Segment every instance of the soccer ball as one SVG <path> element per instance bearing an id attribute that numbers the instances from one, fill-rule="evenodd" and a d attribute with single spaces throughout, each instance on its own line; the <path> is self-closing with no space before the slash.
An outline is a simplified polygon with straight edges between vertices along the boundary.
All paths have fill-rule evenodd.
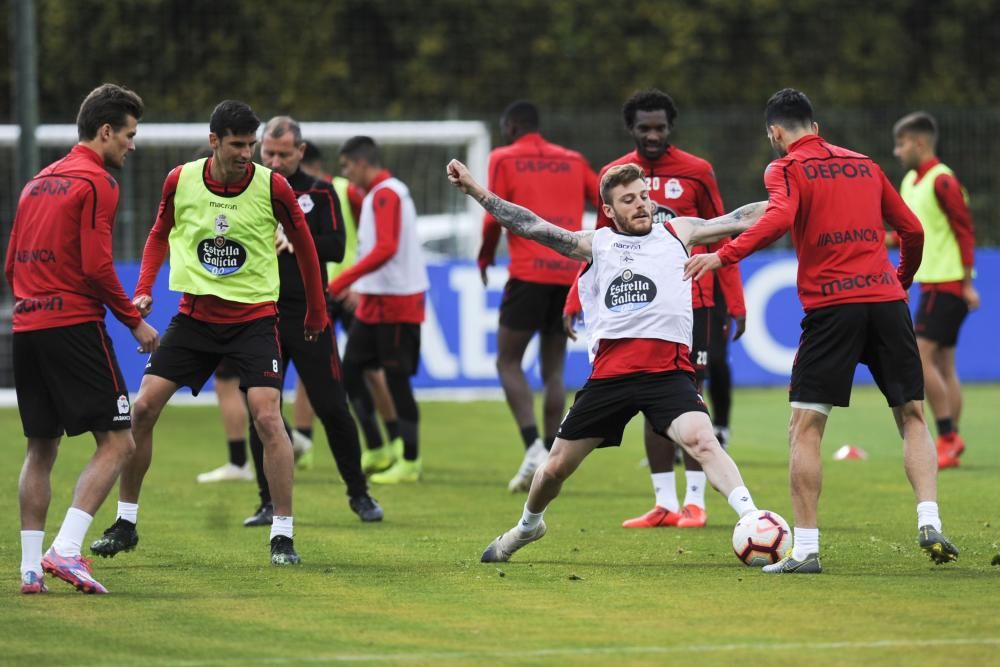
<path id="1" fill-rule="evenodd" d="M 735 527 L 733 535 L 733 548 L 737 557 L 747 566 L 760 567 L 777 562 L 782 558 L 784 553 L 791 545 L 791 533 L 787 522 L 777 513 L 764 510 L 757 510 L 746 515 L 739 520 Z"/>

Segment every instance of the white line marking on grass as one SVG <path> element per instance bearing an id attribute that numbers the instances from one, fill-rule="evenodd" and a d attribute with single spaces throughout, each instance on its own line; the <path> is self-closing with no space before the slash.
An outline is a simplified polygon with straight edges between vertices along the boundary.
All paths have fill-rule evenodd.
<path id="1" fill-rule="evenodd" d="M 265 658 L 253 658 L 253 664 L 278 665 L 309 663 L 408 662 L 447 660 L 477 660 L 496 659 L 501 660 L 541 658 L 601 656 L 720 653 L 757 650 L 778 651 L 821 651 L 923 648 L 988 645 L 1000 646 L 1000 638 L 960 638 L 954 639 L 846 641 L 838 642 L 748 643 L 724 644 L 699 644 L 684 646 L 620 646 L 525 650 L 521 651 L 475 651 L 350 654 L 330 654 Z M 161 661 L 144 661 L 145 666 L 152 664 L 166 667 L 203 667 L 246 663 L 246 658 L 220 658 L 207 660 Z"/>

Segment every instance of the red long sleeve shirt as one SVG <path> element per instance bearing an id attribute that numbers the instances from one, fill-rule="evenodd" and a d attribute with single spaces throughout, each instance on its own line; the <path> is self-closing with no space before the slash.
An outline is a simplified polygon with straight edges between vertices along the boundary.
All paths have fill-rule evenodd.
<path id="1" fill-rule="evenodd" d="M 654 222 L 663 222 L 676 217 L 715 218 L 725 212 L 712 167 L 707 161 L 670 145 L 658 160 L 652 162 L 641 156 L 637 150 L 629 153 L 604 166 L 599 174 L 601 178 L 612 167 L 623 164 L 632 163 L 639 165 L 646 175 L 651 199 L 657 204 Z M 733 317 L 742 318 L 746 315 L 741 279 L 738 268 L 734 266 L 720 269 L 718 275 L 721 287 L 725 295 L 727 308 Z M 714 306 L 714 283 L 712 274 L 708 274 L 700 280 L 692 282 L 693 309 Z M 568 296 L 564 313 L 576 315 L 582 310 L 575 281 Z M 610 227 L 614 224 L 599 207 L 596 228 Z M 691 249 L 692 254 L 709 251 L 721 246 L 721 242 L 710 247 L 700 246 Z"/>
<path id="2" fill-rule="evenodd" d="M 329 292 L 334 298 L 363 276 L 377 270 L 392 258 L 398 250 L 402 223 L 400 198 L 396 192 L 386 186 L 375 193 L 372 207 L 374 216 L 376 241 L 372 250 L 329 283 Z M 388 323 L 405 323 L 420 324 L 424 321 L 425 293 L 421 292 L 403 295 L 387 294 L 360 294 L 355 316 L 361 321 L 369 324 Z M 368 186 L 369 191 L 392 176 L 388 170 L 381 170 Z M 356 219 L 361 225 L 360 216 Z"/>
<path id="3" fill-rule="evenodd" d="M 961 184 L 953 174 L 939 174 L 934 181 L 934 189 L 937 200 L 948 221 L 958 244 L 963 267 L 970 269 L 974 266 L 975 233 L 971 215 Z M 944 291 L 958 296 L 962 295 L 963 281 L 951 281 L 942 283 L 921 283 L 921 291 L 934 290 Z M 938 158 L 934 157 L 925 161 L 918 167 L 915 182 L 919 182 L 930 169 L 941 162 Z"/>
<path id="4" fill-rule="evenodd" d="M 488 189 L 503 199 L 527 208 L 546 221 L 572 231 L 582 230 L 582 218 L 586 202 L 598 206 L 599 197 L 597 177 L 582 154 L 546 141 L 539 133 L 528 133 L 518 138 L 511 144 L 491 151 L 489 163 Z M 571 285 L 582 265 L 579 261 L 571 260 L 552 249 L 511 233 L 507 238 L 510 257 L 509 276 L 522 281 L 547 284 Z M 487 212 L 483 221 L 483 236 L 478 262 L 481 269 L 493 263 L 502 228 L 493 216 Z"/>
<path id="5" fill-rule="evenodd" d="M 307 303 L 304 327 L 310 330 L 323 330 L 328 323 L 325 306 L 325 297 L 315 245 L 304 215 L 287 180 L 276 172 L 271 172 L 271 197 L 273 213 L 296 250 L 295 255 L 304 283 Z M 182 166 L 177 166 L 170 172 L 164 182 L 158 216 L 145 244 L 135 295 L 151 295 L 153 283 L 169 252 L 169 234 L 175 223 L 174 210 L 174 196 Z M 205 322 L 225 324 L 236 323 L 278 314 L 277 304 L 273 301 L 250 304 L 231 301 L 212 295 L 195 295 L 184 292 L 179 303 L 179 312 Z M 245 177 L 238 182 L 227 184 L 211 179 L 211 157 L 204 163 L 203 182 L 210 191 L 219 194 L 239 192 L 250 184 L 256 166 L 253 162 L 249 165 Z"/>
<path id="6" fill-rule="evenodd" d="M 104 319 L 106 305 L 116 318 L 131 329 L 141 324 L 141 316 L 127 296 L 114 270 L 112 254 L 112 235 L 119 198 L 118 182 L 105 170 L 102 158 L 89 147 L 78 144 L 64 157 L 45 168 L 26 184 L 20 195 L 5 262 L 5 274 L 14 296 L 13 331 L 18 332 L 74 325 Z"/>
<path id="7" fill-rule="evenodd" d="M 900 300 L 906 298 L 906 292 L 920 263 L 923 245 L 923 231 L 919 222 L 871 158 L 828 143 L 819 135 L 807 135 L 790 145 L 787 155 L 771 163 L 765 171 L 764 180 L 769 199 L 765 214 L 748 230 L 722 248 L 718 254 L 724 265 L 732 264 L 775 241 L 790 229 L 799 264 L 797 283 L 800 299 L 806 311 L 835 304 Z M 896 269 L 892 266 L 885 249 L 883 219 L 898 232 L 901 240 L 900 266 Z"/>

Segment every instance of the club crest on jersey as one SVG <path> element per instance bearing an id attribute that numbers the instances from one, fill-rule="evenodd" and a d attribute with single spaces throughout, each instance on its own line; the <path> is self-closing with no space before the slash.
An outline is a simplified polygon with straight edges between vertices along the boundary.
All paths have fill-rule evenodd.
<path id="1" fill-rule="evenodd" d="M 215 231 L 217 235 L 223 235 L 228 232 L 230 226 L 227 218 L 225 214 L 220 214 L 215 218 L 214 225 Z"/>
<path id="2" fill-rule="evenodd" d="M 678 217 L 678 214 L 672 209 L 661 204 L 657 203 L 656 208 L 653 214 L 653 220 L 654 224 L 663 224 L 674 218 Z"/>
<path id="3" fill-rule="evenodd" d="M 618 277 L 614 279 L 608 287 L 604 300 L 607 308 L 613 312 L 630 312 L 644 308 L 652 303 L 657 293 L 656 286 L 650 278 L 634 272 L 630 269 L 625 269 Z"/>
<path id="4" fill-rule="evenodd" d="M 117 402 L 117 409 L 120 414 L 128 414 L 130 409 L 128 397 L 123 394 L 118 397 Z"/>
<path id="5" fill-rule="evenodd" d="M 678 198 L 684 193 L 684 189 L 680 182 L 677 178 L 670 178 L 666 183 L 664 189 L 665 195 L 667 198 L 674 199 Z"/>
<path id="6" fill-rule="evenodd" d="M 304 193 L 298 197 L 298 202 L 304 214 L 309 214 L 313 209 L 315 205 L 313 200 L 308 193 Z"/>
<path id="7" fill-rule="evenodd" d="M 217 276 L 226 276 L 238 272 L 247 261 L 247 250 L 239 243 L 221 236 L 217 236 L 212 239 L 204 239 L 198 242 L 197 249 L 198 259 L 203 268 L 210 273 Z"/>

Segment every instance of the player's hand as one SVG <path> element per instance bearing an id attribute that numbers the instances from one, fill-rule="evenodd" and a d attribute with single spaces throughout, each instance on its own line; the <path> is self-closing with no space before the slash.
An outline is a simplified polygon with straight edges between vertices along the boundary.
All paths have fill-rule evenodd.
<path id="1" fill-rule="evenodd" d="M 732 339 L 734 341 L 738 340 L 744 333 L 746 329 L 746 317 L 734 317 L 733 319 L 736 324 L 736 329 Z"/>
<path id="2" fill-rule="evenodd" d="M 150 313 L 152 309 L 153 300 L 151 296 L 147 295 L 137 295 L 132 302 L 143 318 L 147 317 Z"/>
<path id="3" fill-rule="evenodd" d="M 150 325 L 145 320 L 141 320 L 140 324 L 131 330 L 133 337 L 140 343 L 137 352 L 148 353 L 154 352 L 159 347 L 159 335 L 157 330 Z"/>
<path id="4" fill-rule="evenodd" d="M 290 254 L 294 254 L 294 247 L 284 232 L 282 225 L 279 224 L 276 230 L 275 241 L 275 246 L 276 254 L 280 255 L 286 251 Z"/>
<path id="5" fill-rule="evenodd" d="M 349 289 L 345 289 L 335 297 L 347 311 L 353 313 L 357 307 L 359 300 L 359 295 L 355 292 Z"/>
<path id="6" fill-rule="evenodd" d="M 980 305 L 980 295 L 973 285 L 971 283 L 967 284 L 964 284 L 962 290 L 962 296 L 966 303 L 970 312 L 978 309 Z"/>
<path id="7" fill-rule="evenodd" d="M 314 330 L 306 328 L 308 329 L 304 329 L 304 337 L 307 342 L 317 342 L 318 338 L 321 331 Z"/>
<path id="8" fill-rule="evenodd" d="M 563 327 L 564 332 L 569 339 L 573 341 L 577 341 L 577 332 L 575 326 L 578 320 L 579 313 L 564 313 L 562 317 Z"/>
<path id="9" fill-rule="evenodd" d="M 446 171 L 449 181 L 465 194 L 472 194 L 478 187 L 478 185 L 471 175 L 467 167 L 460 161 L 456 159 L 452 159 L 446 167 Z"/>
<path id="10" fill-rule="evenodd" d="M 723 265 L 717 253 L 705 253 L 691 256 L 685 263 L 684 268 L 684 278 L 698 280 L 706 273 L 718 269 Z"/>

